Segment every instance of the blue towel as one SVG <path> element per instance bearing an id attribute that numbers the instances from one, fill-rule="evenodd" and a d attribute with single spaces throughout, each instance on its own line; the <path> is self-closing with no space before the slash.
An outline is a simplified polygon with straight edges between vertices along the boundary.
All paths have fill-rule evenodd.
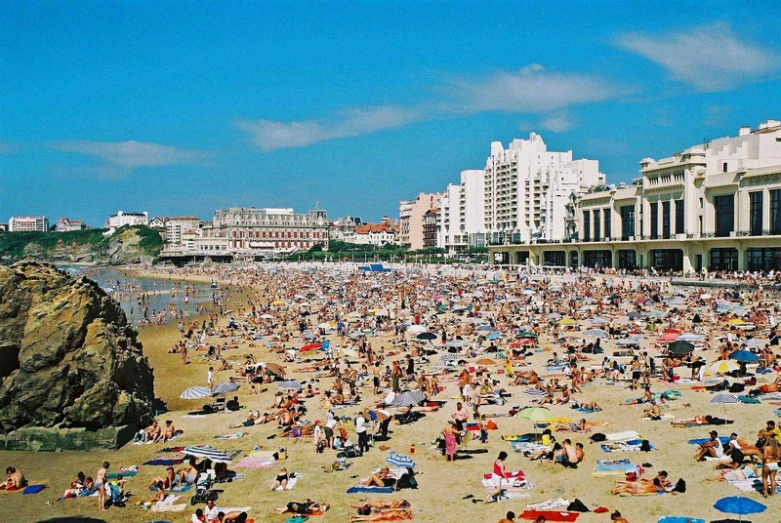
<path id="1" fill-rule="evenodd" d="M 707 523 L 704 519 L 676 516 L 666 516 L 659 519 L 657 523 Z"/>
<path id="2" fill-rule="evenodd" d="M 122 474 L 123 478 L 133 477 L 137 476 L 137 471 L 133 470 L 134 471 L 122 472 L 113 472 L 109 473 L 106 475 L 107 479 L 117 479 L 119 474 Z"/>
<path id="3" fill-rule="evenodd" d="M 300 516 L 295 516 L 285 521 L 285 523 L 301 523 L 306 522 L 309 518 L 308 516 L 298 515 Z"/>
<path id="4" fill-rule="evenodd" d="M 23 494 L 27 495 L 32 494 L 36 494 L 40 492 L 47 487 L 45 486 L 47 485 L 30 485 L 32 486 L 28 486 L 23 490 Z"/>
<path id="5" fill-rule="evenodd" d="M 377 493 L 390 494 L 394 492 L 392 487 L 378 487 L 374 486 L 370 487 L 360 486 L 355 486 L 348 489 L 346 493 L 348 494 L 363 493 Z"/>
<path id="6" fill-rule="evenodd" d="M 711 438 L 694 438 L 696 439 L 691 439 L 687 441 L 691 445 L 701 445 L 711 440 L 709 439 Z M 724 445 L 728 444 L 729 440 L 729 436 L 721 436 L 723 437 L 719 437 L 720 442 Z"/>
<path id="7" fill-rule="evenodd" d="M 632 472 L 637 470 L 637 466 L 630 463 L 623 463 L 619 464 L 613 464 L 609 465 L 605 464 L 599 464 L 595 467 L 595 471 L 600 472 L 610 472 L 615 471 Z"/>
<path id="8" fill-rule="evenodd" d="M 146 462 L 145 461 L 144 465 L 155 466 L 170 466 L 182 464 L 184 460 L 182 459 L 171 459 L 157 458 Z"/>

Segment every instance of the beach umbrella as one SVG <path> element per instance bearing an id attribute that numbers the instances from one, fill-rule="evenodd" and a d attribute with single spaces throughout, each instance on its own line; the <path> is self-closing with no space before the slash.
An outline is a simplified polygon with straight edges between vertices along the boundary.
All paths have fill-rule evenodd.
<path id="1" fill-rule="evenodd" d="M 676 341 L 697 342 L 702 340 L 702 337 L 696 334 L 688 333 L 679 336 Z"/>
<path id="2" fill-rule="evenodd" d="M 692 343 L 684 341 L 674 341 L 668 346 L 668 350 L 670 354 L 674 354 L 678 355 L 691 353 L 694 349 L 694 345 Z"/>
<path id="3" fill-rule="evenodd" d="M 425 396 L 422 392 L 416 391 L 405 391 L 397 396 L 394 400 L 391 405 L 393 407 L 398 407 L 402 408 L 416 405 L 425 400 Z"/>
<path id="4" fill-rule="evenodd" d="M 190 387 L 183 391 L 180 396 L 180 399 L 194 400 L 207 398 L 211 396 L 212 392 L 210 388 L 201 386 L 193 386 L 195 387 Z"/>
<path id="5" fill-rule="evenodd" d="M 501 338 L 502 335 L 500 333 L 496 332 L 491 332 L 493 333 L 488 334 L 487 339 L 490 340 L 494 340 L 500 338 Z"/>
<path id="6" fill-rule="evenodd" d="M 537 334 L 533 332 L 529 331 L 524 331 L 516 335 L 516 338 L 526 338 L 535 339 L 537 338 Z"/>
<path id="7" fill-rule="evenodd" d="M 212 447 L 207 445 L 201 445 L 199 446 L 189 446 L 184 449 L 183 454 L 198 458 L 207 459 L 213 462 L 224 463 L 230 463 L 231 459 L 227 454 Z"/>
<path id="8" fill-rule="evenodd" d="M 460 357 L 456 354 L 448 353 L 449 354 L 444 354 L 440 356 L 440 360 L 445 363 L 453 361 L 457 361 Z"/>
<path id="9" fill-rule="evenodd" d="M 577 325 L 577 321 L 573 319 L 569 318 L 563 318 L 557 322 L 558 325 L 569 326 Z"/>
<path id="10" fill-rule="evenodd" d="M 729 358 L 736 361 L 748 363 L 754 362 L 758 361 L 759 357 L 749 351 L 743 350 L 739 350 L 730 354 Z"/>
<path id="11" fill-rule="evenodd" d="M 547 408 L 541 407 L 527 407 L 516 413 L 516 416 L 523 419 L 527 419 L 536 423 L 539 422 L 543 422 L 551 420 L 554 416 Z"/>
<path id="12" fill-rule="evenodd" d="M 479 365 L 495 365 L 496 361 L 490 358 L 482 358 L 478 360 L 475 363 Z"/>
<path id="13" fill-rule="evenodd" d="M 288 391 L 293 390 L 299 390 L 303 388 L 301 384 L 295 380 L 284 380 L 277 385 L 280 389 Z"/>
<path id="14" fill-rule="evenodd" d="M 744 342 L 744 346 L 749 347 L 760 347 L 766 344 L 762 341 L 756 338 L 752 338 Z"/>
<path id="15" fill-rule="evenodd" d="M 322 345 L 323 344 L 317 343 L 312 343 L 301 347 L 300 350 L 301 352 L 305 352 L 320 349 Z"/>
<path id="16" fill-rule="evenodd" d="M 739 326 L 737 325 L 742 325 L 745 323 L 742 319 L 736 318 L 732 318 L 734 319 L 730 319 L 727 323 L 730 325 Z"/>
<path id="17" fill-rule="evenodd" d="M 767 507 L 749 498 L 739 497 L 735 496 L 720 499 L 714 504 L 714 508 L 722 512 L 732 514 L 738 514 L 742 521 L 742 516 L 745 515 L 764 512 Z"/>
<path id="18" fill-rule="evenodd" d="M 429 332 L 422 332 L 416 336 L 416 339 L 421 340 L 425 340 L 429 341 L 437 339 L 437 338 L 436 334 Z"/>
<path id="19" fill-rule="evenodd" d="M 736 395 L 732 394 L 722 393 L 713 397 L 708 403 L 715 404 L 736 404 L 740 402 Z"/>
<path id="20" fill-rule="evenodd" d="M 224 395 L 235 392 L 240 388 L 240 384 L 227 381 L 228 382 L 223 382 L 216 385 L 214 387 L 211 394 L 213 396 Z"/>
<path id="21" fill-rule="evenodd" d="M 412 326 L 408 327 L 407 331 L 414 334 L 418 333 L 422 333 L 426 332 L 426 328 L 424 326 L 420 325 L 410 325 Z"/>
<path id="22" fill-rule="evenodd" d="M 395 467 L 402 468 L 415 468 L 415 463 L 410 457 L 398 454 L 394 451 L 391 451 L 390 455 L 386 458 L 385 462 Z"/>
<path id="23" fill-rule="evenodd" d="M 604 331 L 600 329 L 590 329 L 586 331 L 585 330 L 584 335 L 588 337 L 592 337 L 596 338 L 605 339 L 609 337 L 609 334 Z"/>
<path id="24" fill-rule="evenodd" d="M 734 371 L 739 370 L 740 367 L 731 360 L 719 360 L 712 365 L 709 370 L 718 374 L 723 374 Z"/>

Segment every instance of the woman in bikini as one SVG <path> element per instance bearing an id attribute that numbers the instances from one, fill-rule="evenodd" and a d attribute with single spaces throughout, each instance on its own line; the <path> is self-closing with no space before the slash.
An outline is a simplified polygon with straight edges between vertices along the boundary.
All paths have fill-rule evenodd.
<path id="1" fill-rule="evenodd" d="M 273 484 L 270 490 L 273 491 L 282 486 L 282 490 L 288 490 L 287 486 L 289 479 L 289 475 L 287 470 L 284 466 L 277 475 Z"/>
<path id="2" fill-rule="evenodd" d="M 412 519 L 412 511 L 407 509 L 391 509 L 368 515 L 359 515 L 351 516 L 351 522 L 366 522 L 389 521 L 399 521 Z"/>
<path id="3" fill-rule="evenodd" d="M 106 511 L 105 505 L 105 501 L 106 485 L 107 479 L 106 477 L 108 469 L 110 466 L 110 462 L 104 462 L 102 467 L 98 471 L 96 477 L 95 486 L 98 492 L 99 511 Z"/>
<path id="4" fill-rule="evenodd" d="M 766 437 L 765 445 L 763 446 L 762 453 L 763 460 L 762 475 L 763 497 L 774 496 L 776 488 L 776 477 L 779 466 L 778 462 L 781 457 L 779 453 L 779 444 L 775 437 Z M 770 483 L 770 489 L 767 488 Z"/>

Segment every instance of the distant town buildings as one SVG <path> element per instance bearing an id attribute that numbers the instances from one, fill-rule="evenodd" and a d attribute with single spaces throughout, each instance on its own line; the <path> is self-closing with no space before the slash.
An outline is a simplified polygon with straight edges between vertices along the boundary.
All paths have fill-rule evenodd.
<path id="1" fill-rule="evenodd" d="M 149 224 L 148 212 L 144 212 L 140 213 L 136 212 L 124 212 L 120 210 L 117 214 L 113 215 L 106 221 L 105 225 L 106 231 L 105 235 L 111 235 L 118 229 L 124 226 L 132 226 L 141 225 L 148 226 Z"/>
<path id="2" fill-rule="evenodd" d="M 7 232 L 8 230 L 8 225 L 5 223 L 0 223 L 0 232 Z"/>
<path id="3" fill-rule="evenodd" d="M 394 224 L 386 215 L 382 222 L 378 224 L 368 223 L 357 226 L 350 241 L 353 243 L 364 245 L 370 245 L 378 247 L 395 244 L 397 232 Z"/>
<path id="4" fill-rule="evenodd" d="M 166 223 L 169 218 L 155 217 L 149 221 L 149 227 L 154 229 L 161 230 L 166 228 Z"/>
<path id="5" fill-rule="evenodd" d="M 176 217 L 165 220 L 165 238 L 167 243 L 173 245 L 181 245 L 185 236 L 189 233 L 190 237 L 196 237 L 200 236 L 201 220 L 195 217 Z"/>
<path id="6" fill-rule="evenodd" d="M 56 232 L 62 232 L 77 231 L 84 230 L 89 228 L 83 221 L 77 220 L 72 220 L 66 217 L 61 217 L 56 223 L 54 227 Z"/>
<path id="7" fill-rule="evenodd" d="M 362 218 L 355 216 L 344 216 L 346 217 L 338 218 L 329 224 L 329 239 L 334 240 L 350 242 L 354 240 L 355 228 L 363 224 Z"/>
<path id="8" fill-rule="evenodd" d="M 48 218 L 41 216 L 32 217 L 28 216 L 18 216 L 9 218 L 8 227 L 8 232 L 46 232 L 49 228 L 49 223 Z"/>
<path id="9" fill-rule="evenodd" d="M 644 268 L 685 272 L 694 271 L 781 270 L 781 120 L 768 120 L 754 130 L 748 127 L 740 127 L 737 136 L 721 138 L 690 147 L 670 157 L 657 160 L 646 158 L 640 161 L 640 176 L 630 185 L 603 187 L 581 195 L 570 209 L 576 211 L 577 236 L 572 241 L 547 243 L 513 242 L 509 245 L 491 246 L 494 259 L 503 263 L 577 267 L 581 266 L 625 269 Z"/>
<path id="10" fill-rule="evenodd" d="M 399 209 L 399 237 L 398 241 L 401 246 L 413 250 L 419 250 L 424 248 L 424 217 L 431 209 L 437 209 L 440 203 L 441 194 L 437 193 L 429 194 L 421 192 L 415 200 L 401 201 Z"/>

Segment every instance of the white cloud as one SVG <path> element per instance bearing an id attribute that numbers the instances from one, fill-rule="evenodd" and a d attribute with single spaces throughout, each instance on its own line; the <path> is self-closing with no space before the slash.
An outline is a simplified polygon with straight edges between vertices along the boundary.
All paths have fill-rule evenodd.
<path id="1" fill-rule="evenodd" d="M 664 67 L 672 79 L 690 84 L 699 90 L 708 92 L 726 90 L 738 85 L 758 80 L 777 69 L 779 65 L 779 57 L 770 52 L 744 40 L 736 36 L 729 25 L 722 23 L 698 27 L 681 32 L 658 35 L 650 35 L 634 33 L 621 35 L 616 38 L 617 45 L 642 56 Z"/>
<path id="2" fill-rule="evenodd" d="M 50 148 L 58 150 L 76 153 L 96 157 L 113 166 L 120 167 L 128 172 L 140 167 L 155 167 L 171 165 L 185 165 L 197 163 L 207 157 L 208 153 L 197 151 L 182 149 L 176 147 L 152 143 L 144 143 L 131 140 L 122 142 L 76 141 L 63 141 L 47 144 Z"/>
<path id="3" fill-rule="evenodd" d="M 417 110 L 391 106 L 351 109 L 340 113 L 333 118 L 323 121 L 313 120 L 285 122 L 266 120 L 237 122 L 239 127 L 253 136 L 253 143 L 258 146 L 265 152 L 286 148 L 303 147 L 319 142 L 338 138 L 353 137 L 402 126 L 419 118 L 420 114 Z"/>
<path id="4" fill-rule="evenodd" d="M 473 112 L 496 111 L 514 113 L 541 113 L 557 110 L 577 104 L 600 101 L 608 98 L 616 93 L 616 89 L 598 77 L 574 73 L 547 72 L 541 65 L 533 64 L 515 72 L 499 72 L 482 79 L 456 81 L 453 85 L 456 101 L 465 112 Z"/>
<path id="5" fill-rule="evenodd" d="M 412 107 L 384 106 L 350 109 L 327 118 L 298 121 L 246 120 L 237 122 L 237 126 L 251 135 L 253 143 L 266 152 L 286 148 L 303 147 L 327 140 L 358 136 L 389 129 L 397 128 L 415 121 L 461 117 L 483 112 L 495 112 L 542 114 L 557 111 L 576 104 L 599 101 L 617 94 L 617 90 L 597 77 L 579 74 L 548 72 L 539 64 L 533 64 L 516 72 L 499 72 L 480 78 L 459 78 L 452 80 L 442 87 L 443 97 Z M 558 132 L 568 129 L 572 124 L 564 113 L 551 115 L 542 123 L 545 128 Z"/>
<path id="6" fill-rule="evenodd" d="M 559 112 L 546 116 L 541 120 L 540 124 L 543 128 L 556 133 L 566 132 L 574 127 L 574 122 L 569 114 L 563 112 Z"/>

